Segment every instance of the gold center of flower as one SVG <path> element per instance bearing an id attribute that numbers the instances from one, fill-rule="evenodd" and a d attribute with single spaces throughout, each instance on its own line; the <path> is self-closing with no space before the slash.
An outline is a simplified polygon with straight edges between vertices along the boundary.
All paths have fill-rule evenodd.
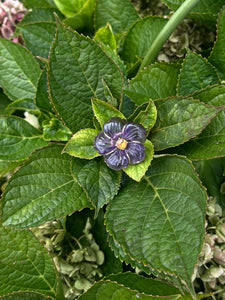
<path id="1" fill-rule="evenodd" d="M 121 150 L 124 150 L 127 146 L 127 141 L 125 139 L 121 138 L 119 138 L 116 143 L 116 147 Z"/>

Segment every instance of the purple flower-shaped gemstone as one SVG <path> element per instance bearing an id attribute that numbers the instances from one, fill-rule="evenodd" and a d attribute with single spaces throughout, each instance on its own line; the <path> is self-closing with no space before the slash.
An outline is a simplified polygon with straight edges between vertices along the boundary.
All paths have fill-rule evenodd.
<path id="1" fill-rule="evenodd" d="M 128 167 L 129 163 L 131 165 L 137 164 L 143 161 L 145 157 L 145 147 L 143 144 L 146 139 L 146 132 L 143 126 L 139 124 L 133 123 L 128 123 L 124 120 L 118 117 L 114 117 L 104 124 L 103 129 L 100 133 L 96 136 L 94 144 L 95 148 L 100 154 L 104 155 L 104 159 L 109 168 L 116 170 L 120 170 Z"/>

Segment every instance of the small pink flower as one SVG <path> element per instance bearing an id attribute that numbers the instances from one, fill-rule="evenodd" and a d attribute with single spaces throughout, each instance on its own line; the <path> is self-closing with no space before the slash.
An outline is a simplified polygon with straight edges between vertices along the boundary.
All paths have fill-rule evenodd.
<path id="1" fill-rule="evenodd" d="M 27 11 L 23 5 L 22 3 L 17 0 L 7 0 L 2 3 L 0 1 L 0 37 L 7 39 L 12 40 L 17 43 L 19 42 L 19 38 L 17 37 L 13 37 L 16 28 L 16 24 L 20 22 L 23 18 Z"/>

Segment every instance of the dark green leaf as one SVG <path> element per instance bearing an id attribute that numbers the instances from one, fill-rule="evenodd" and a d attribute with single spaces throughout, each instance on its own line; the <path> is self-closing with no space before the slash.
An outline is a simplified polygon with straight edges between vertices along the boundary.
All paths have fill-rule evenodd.
<path id="1" fill-rule="evenodd" d="M 150 16 L 139 20 L 130 27 L 126 36 L 125 37 L 122 47 L 121 56 L 129 70 L 135 63 L 142 61 L 148 50 L 150 46 L 157 36 L 166 23 L 168 21 L 162 17 Z"/>
<path id="2" fill-rule="evenodd" d="M 225 182 L 225 177 L 223 173 L 224 172 L 225 164 L 225 158 L 216 158 L 218 159 L 214 159 L 199 161 L 194 162 L 194 165 L 198 173 L 203 184 L 207 189 L 207 192 L 209 196 L 217 197 L 216 198 L 218 203 L 224 208 L 225 208 L 225 194 L 221 194 L 220 187 L 223 182 Z"/>
<path id="3" fill-rule="evenodd" d="M 176 95 L 177 81 L 180 66 L 176 64 L 170 64 L 162 62 L 161 63 L 157 63 L 142 71 L 134 78 L 129 82 L 129 86 L 125 88 L 125 93 L 136 103 L 134 104 L 140 105 L 146 102 L 146 98 L 157 99 L 164 98 Z"/>
<path id="4" fill-rule="evenodd" d="M 55 36 L 56 31 L 56 27 L 55 18 L 53 14 L 54 12 L 59 13 L 56 9 L 44 8 L 37 8 L 32 10 L 29 14 L 26 15 L 21 23 L 17 26 L 20 30 L 24 39 L 26 46 L 35 56 L 39 56 L 41 57 L 48 58 L 52 42 Z"/>
<path id="5" fill-rule="evenodd" d="M 4 193 L 2 201 L 2 220 L 3 224 L 22 228 L 36 226 L 53 219 L 62 217 L 75 211 L 80 210 L 86 207 L 92 207 L 85 194 L 84 190 L 75 182 L 70 170 L 70 156 L 61 153 L 64 147 L 60 145 L 53 145 L 34 152 L 26 163 L 12 177 Z"/>
<path id="6" fill-rule="evenodd" d="M 51 118 L 50 120 L 46 120 L 42 122 L 43 132 L 43 139 L 49 141 L 67 141 L 71 138 L 72 134 L 70 130 L 65 126 L 63 125 L 61 121 L 55 118 Z"/>
<path id="7" fill-rule="evenodd" d="M 42 72 L 37 85 L 37 90 L 35 102 L 36 102 L 37 107 L 45 111 L 52 112 L 52 106 L 50 103 L 50 101 L 48 91 L 47 78 L 47 74 L 45 68 Z"/>
<path id="8" fill-rule="evenodd" d="M 76 157 L 86 159 L 92 159 L 100 155 L 94 147 L 94 142 L 95 138 L 99 132 L 98 130 L 94 129 L 84 129 L 79 131 L 70 139 L 70 140 L 66 145 L 64 149 L 64 152 Z"/>
<path id="9" fill-rule="evenodd" d="M 12 109 L 8 109 L 8 105 L 12 103 L 12 101 L 6 96 L 1 88 L 0 89 L 0 115 L 2 115 L 11 114 L 13 110 Z"/>
<path id="10" fill-rule="evenodd" d="M 225 24 L 225 8 L 224 8 L 219 16 L 219 18 L 217 28 L 217 39 L 215 43 L 209 58 L 209 60 L 216 68 L 221 80 L 225 80 L 225 55 L 224 51 L 225 43 L 225 30 L 224 32 Z"/>
<path id="11" fill-rule="evenodd" d="M 183 145 L 179 147 L 173 149 L 174 152 L 185 155 L 192 160 L 210 159 L 212 158 L 221 157 L 225 156 L 225 110 L 223 110 L 216 115 L 216 116 L 200 135 L 194 139 Z"/>
<path id="12" fill-rule="evenodd" d="M 151 140 L 154 146 L 154 149 L 157 151 L 161 150 L 181 144 L 189 140 L 199 134 L 209 123 L 211 119 L 215 116 L 218 111 L 218 109 L 214 107 L 208 106 L 198 101 L 191 98 L 187 98 L 175 97 L 176 98 L 171 98 L 159 100 L 155 101 L 156 106 L 157 110 L 157 120 L 155 126 L 151 132 Z"/>
<path id="13" fill-rule="evenodd" d="M 190 14 L 191 17 L 194 18 L 199 19 L 197 20 L 208 22 L 206 23 L 212 24 L 212 22 L 216 22 L 218 14 L 220 10 L 224 4 L 224 0 L 216 0 L 218 1 L 212 0 L 202 0 L 198 2 L 198 3 L 192 10 Z M 171 9 L 175 11 L 176 10 L 180 7 L 185 0 L 163 0 L 163 2 L 167 4 Z"/>
<path id="14" fill-rule="evenodd" d="M 206 59 L 195 53 L 188 51 L 188 52 L 182 66 L 178 82 L 178 94 L 184 96 L 190 95 L 196 91 L 203 89 L 210 85 L 218 84 L 221 83 L 215 70 L 212 66 Z"/>
<path id="15" fill-rule="evenodd" d="M 34 292 L 51 297 L 51 299 L 55 299 L 57 286 L 57 277 L 51 260 L 46 251 L 31 232 L 27 230 L 22 231 L 18 231 L 8 228 L 0 227 L 0 237 L 1 241 L 0 252 L 1 269 L 0 276 L 0 296 L 15 292 Z"/>
<path id="16" fill-rule="evenodd" d="M 200 101 L 205 103 L 209 105 L 217 106 L 217 107 L 225 105 L 225 100 L 224 102 L 225 96 L 225 86 L 221 85 L 216 85 L 214 86 L 210 86 L 193 94 L 193 98 L 196 99 L 200 100 Z"/>
<path id="17" fill-rule="evenodd" d="M 122 0 L 124 1 L 116 0 L 97 0 L 95 12 L 95 25 L 96 29 L 103 27 L 108 23 L 112 26 L 113 31 L 115 34 L 119 33 L 126 32 L 129 27 L 139 18 L 137 13 L 133 6 L 132 5 L 129 0 Z"/>
<path id="18" fill-rule="evenodd" d="M 56 6 L 54 2 L 54 0 L 23 0 L 23 2 L 26 8 L 33 8 L 31 9 L 38 8 L 55 8 Z"/>
<path id="19" fill-rule="evenodd" d="M 153 160 L 152 165 L 143 180 L 139 183 L 131 182 L 119 192 L 107 208 L 106 225 L 109 232 L 131 258 L 162 272 L 170 274 L 174 274 L 183 280 L 193 294 L 193 289 L 191 279 L 198 256 L 202 246 L 204 233 L 206 206 L 207 195 L 198 178 L 193 167 L 187 159 L 176 156 L 163 156 Z"/>
<path id="20" fill-rule="evenodd" d="M 4 91 L 11 100 L 26 98 L 30 98 L 34 99 L 36 94 L 36 87 L 41 71 L 39 66 L 37 62 L 30 52 L 26 49 L 20 45 L 5 39 L 1 38 L 0 41 L 0 85 L 3 87 Z"/>
<path id="21" fill-rule="evenodd" d="M 123 81 L 120 71 L 116 65 L 105 54 L 98 45 L 90 39 L 83 36 L 64 27 L 59 23 L 56 38 L 51 51 L 48 73 L 51 97 L 54 105 L 56 109 L 67 126 L 74 132 L 80 129 L 93 126 L 93 114 L 91 104 L 91 98 L 95 97 L 106 101 L 103 84 L 103 78 L 109 88 L 113 96 L 120 101 Z"/>
<path id="22" fill-rule="evenodd" d="M 48 144 L 48 142 L 44 141 L 39 130 L 38 130 L 23 119 L 15 116 L 1 116 L 0 119 L 0 159 L 8 161 L 18 161 L 26 159 L 30 155 L 32 151 L 36 149 L 44 146 Z"/>
<path id="23" fill-rule="evenodd" d="M 123 285 L 130 288 L 130 289 L 140 291 L 138 292 L 144 293 L 150 295 L 166 296 L 180 294 L 180 293 L 179 289 L 164 282 L 159 281 L 154 279 L 148 278 L 135 274 L 136 273 L 126 272 L 128 273 L 124 273 L 113 275 L 108 276 L 107 279 L 111 281 L 115 281 L 119 284 Z"/>
<path id="24" fill-rule="evenodd" d="M 72 171 L 74 176 L 80 185 L 84 188 L 87 193 L 88 197 L 90 198 L 96 209 L 96 213 L 98 213 L 100 208 L 109 202 L 117 193 L 120 186 L 121 172 L 116 171 L 109 169 L 106 165 L 103 160 L 93 160 L 89 161 L 77 159 L 72 159 Z"/>
<path id="25" fill-rule="evenodd" d="M 52 297 L 49 298 L 48 296 L 41 295 L 37 293 L 18 293 L 17 291 L 17 293 L 1 297 L 1 300 L 19 300 L 23 299 L 24 300 L 41 300 L 52 299 Z"/>

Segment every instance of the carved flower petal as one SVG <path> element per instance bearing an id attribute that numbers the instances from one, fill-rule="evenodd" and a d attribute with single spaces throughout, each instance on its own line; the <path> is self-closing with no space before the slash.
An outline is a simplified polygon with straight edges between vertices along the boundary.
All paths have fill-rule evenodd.
<path id="1" fill-rule="evenodd" d="M 111 118 L 108 122 L 103 125 L 103 129 L 106 134 L 110 137 L 112 138 L 117 134 L 121 132 L 122 132 L 123 128 L 126 123 L 126 121 L 118 117 Z"/>
<path id="2" fill-rule="evenodd" d="M 113 169 L 114 170 L 122 170 L 123 168 L 127 168 L 129 163 L 129 159 L 126 154 L 125 151 L 117 149 L 111 153 L 105 155 L 104 159 L 109 168 Z"/>
<path id="3" fill-rule="evenodd" d="M 136 141 L 142 143 L 144 143 L 146 139 L 146 131 L 144 127 L 141 124 L 129 123 L 124 126 L 123 138 L 129 142 Z"/>
<path id="4" fill-rule="evenodd" d="M 139 143 L 131 143 L 133 142 L 129 143 L 128 144 L 125 151 L 128 157 L 129 157 L 130 163 L 132 165 L 137 164 L 143 161 L 145 157 L 145 146 Z"/>
<path id="5" fill-rule="evenodd" d="M 115 149 L 115 146 L 113 146 L 112 141 L 112 139 L 105 135 L 106 134 L 102 131 L 97 135 L 95 139 L 94 144 L 95 149 L 100 153 L 98 154 L 105 154 L 110 152 Z"/>

